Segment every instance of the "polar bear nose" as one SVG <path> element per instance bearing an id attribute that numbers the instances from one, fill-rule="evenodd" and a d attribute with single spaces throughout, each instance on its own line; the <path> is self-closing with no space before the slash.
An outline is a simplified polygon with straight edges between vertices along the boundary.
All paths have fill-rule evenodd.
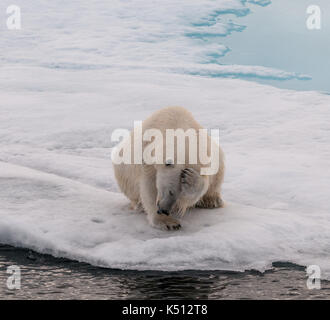
<path id="1" fill-rule="evenodd" d="M 167 210 L 160 208 L 160 206 L 158 202 L 157 204 L 158 209 L 157 212 L 158 214 L 162 214 L 169 215 L 169 214 L 168 210 Z"/>

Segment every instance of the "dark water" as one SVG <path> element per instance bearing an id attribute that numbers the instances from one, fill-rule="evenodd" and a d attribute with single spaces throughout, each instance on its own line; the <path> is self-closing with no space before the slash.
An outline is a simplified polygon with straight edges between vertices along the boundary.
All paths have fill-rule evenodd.
<path id="1" fill-rule="evenodd" d="M 273 270 L 262 273 L 251 271 L 242 273 L 228 272 L 208 272 L 196 271 L 174 272 L 140 272 L 98 268 L 90 265 L 64 259 L 59 259 L 46 255 L 42 255 L 26 250 L 0 245 L 0 299 L 330 299 L 330 282 L 322 281 L 320 290 L 308 290 L 306 284 L 306 277 L 305 268 L 287 263 L 275 263 Z M 9 275 L 6 271 L 9 265 L 21 266 L 21 290 L 9 290 L 6 285 Z"/>

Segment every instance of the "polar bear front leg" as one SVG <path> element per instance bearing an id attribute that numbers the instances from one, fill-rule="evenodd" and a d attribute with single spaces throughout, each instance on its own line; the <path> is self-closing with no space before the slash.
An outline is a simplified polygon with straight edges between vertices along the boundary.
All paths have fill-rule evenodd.
<path id="1" fill-rule="evenodd" d="M 191 168 L 186 169 L 182 170 L 181 179 L 183 196 L 187 199 L 188 198 L 190 202 L 189 206 L 193 206 L 201 208 L 219 208 L 224 206 L 224 202 L 221 198 L 220 193 L 216 191 L 212 191 L 208 190 L 209 186 L 209 176 L 202 176 L 195 170 Z"/>
<path id="2" fill-rule="evenodd" d="M 140 189 L 140 195 L 142 204 L 144 209 L 147 214 L 147 218 L 150 224 L 154 227 L 160 228 L 166 230 L 177 230 L 181 228 L 179 221 L 171 217 L 164 214 L 157 214 L 158 209 L 156 203 L 157 196 L 156 177 L 156 173 L 151 166 L 144 166 L 141 180 Z"/>
<path id="3" fill-rule="evenodd" d="M 193 206 L 206 192 L 208 188 L 208 176 L 201 176 L 198 171 L 192 168 L 187 168 L 181 171 L 181 179 L 182 197 L 188 202 L 188 206 Z"/>

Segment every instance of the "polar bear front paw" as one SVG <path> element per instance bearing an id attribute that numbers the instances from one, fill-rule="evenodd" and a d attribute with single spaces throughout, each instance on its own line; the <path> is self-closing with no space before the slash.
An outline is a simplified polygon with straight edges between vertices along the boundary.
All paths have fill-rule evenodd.
<path id="1" fill-rule="evenodd" d="M 197 202 L 196 207 L 201 208 L 206 208 L 210 209 L 215 208 L 219 208 L 224 207 L 224 202 L 220 196 L 220 195 L 217 194 L 213 196 L 209 196 L 205 195 L 202 199 Z"/>
<path id="2" fill-rule="evenodd" d="M 201 177 L 200 175 L 195 169 L 191 168 L 185 168 L 187 169 L 183 169 L 181 173 L 181 180 L 182 188 L 183 192 L 190 193 L 195 191 L 196 188 L 197 190 L 201 183 Z"/>

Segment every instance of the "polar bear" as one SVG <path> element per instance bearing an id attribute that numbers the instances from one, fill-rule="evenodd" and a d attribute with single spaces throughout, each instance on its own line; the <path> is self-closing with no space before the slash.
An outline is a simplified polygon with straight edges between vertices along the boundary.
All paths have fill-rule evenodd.
<path id="1" fill-rule="evenodd" d="M 175 148 L 171 158 L 167 158 L 166 150 L 166 142 L 161 148 L 164 152 L 161 162 L 148 164 L 144 162 L 127 164 L 125 163 L 113 164 L 116 180 L 121 190 L 131 202 L 131 208 L 146 212 L 149 223 L 153 226 L 167 230 L 177 230 L 181 228 L 179 220 L 188 209 L 193 207 L 210 208 L 216 208 L 224 206 L 220 193 L 220 189 L 224 175 L 224 154 L 217 143 L 216 146 L 206 131 L 207 153 L 210 154 L 210 147 L 215 147 L 218 152 L 218 163 L 216 172 L 205 175 L 201 174 L 201 169 L 207 167 L 201 163 L 200 159 L 191 164 L 188 158 L 190 145 L 187 141 L 188 137 L 184 137 L 185 144 L 183 150 Z M 162 133 L 164 138 L 168 129 L 188 131 L 192 129 L 196 131 L 203 129 L 193 117 L 189 111 L 182 107 L 168 107 L 157 111 L 148 118 L 142 122 L 142 134 L 146 133 L 148 129 L 157 129 Z M 130 143 L 130 147 L 133 152 L 133 141 L 137 133 L 133 130 L 125 143 Z M 152 144 L 151 139 L 142 142 L 143 152 Z M 183 152 L 183 163 L 178 161 L 179 155 Z M 201 143 L 201 138 L 197 136 L 197 148 Z"/>

